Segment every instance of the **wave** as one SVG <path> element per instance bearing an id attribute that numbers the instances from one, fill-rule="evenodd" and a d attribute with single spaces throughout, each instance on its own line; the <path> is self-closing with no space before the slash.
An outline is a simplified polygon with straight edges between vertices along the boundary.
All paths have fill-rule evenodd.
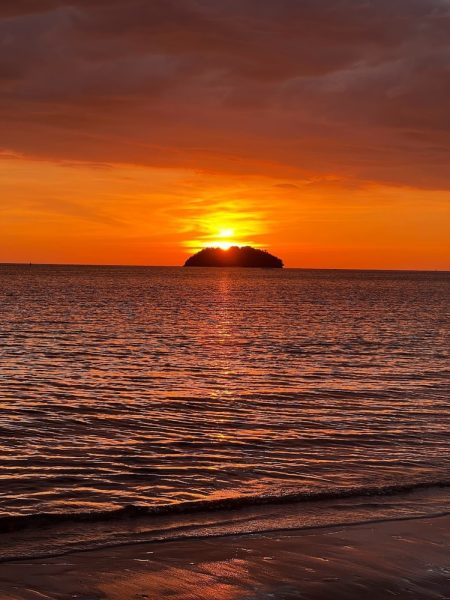
<path id="1" fill-rule="evenodd" d="M 128 545 L 169 542 L 312 529 L 349 526 L 398 520 L 438 517 L 449 514 L 450 498 L 450 481 L 422 481 L 410 484 L 363 487 L 315 492 L 303 492 L 272 495 L 207 500 L 160 506 L 125 506 L 112 511 L 68 513 L 44 513 L 31 515 L 7 516 L 0 519 L 1 530 L 0 563 L 66 555 L 75 552 L 81 552 Z"/>
<path id="2" fill-rule="evenodd" d="M 0 517 L 0 533 L 7 533 L 30 528 L 45 527 L 68 523 L 97 523 L 135 519 L 145 517 L 160 517 L 233 510 L 268 505 L 277 505 L 319 501 L 347 499 L 362 497 L 383 497 L 404 494 L 428 488 L 450 488 L 450 480 L 438 480 L 436 481 L 422 481 L 411 483 L 394 484 L 382 486 L 363 486 L 351 488 L 338 488 L 316 491 L 289 492 L 280 494 L 249 495 L 216 499 L 205 499 L 162 505 L 137 505 L 131 504 L 107 511 L 55 512 L 49 512 L 19 515 L 11 515 Z"/>

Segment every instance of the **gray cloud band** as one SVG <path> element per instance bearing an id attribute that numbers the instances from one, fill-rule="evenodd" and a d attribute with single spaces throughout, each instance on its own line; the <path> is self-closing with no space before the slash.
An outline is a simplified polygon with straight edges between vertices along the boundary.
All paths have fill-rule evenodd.
<path id="1" fill-rule="evenodd" d="M 450 116 L 447 104 L 450 90 L 450 4 L 442 0 L 357 1 L 305 0 L 216 1 L 210 0 L 148 1 L 20 1 L 0 3 L 0 90 L 1 148 L 36 156 L 227 170 L 258 171 L 258 161 L 270 161 L 273 174 L 333 172 L 343 177 L 433 188 L 447 188 Z"/>

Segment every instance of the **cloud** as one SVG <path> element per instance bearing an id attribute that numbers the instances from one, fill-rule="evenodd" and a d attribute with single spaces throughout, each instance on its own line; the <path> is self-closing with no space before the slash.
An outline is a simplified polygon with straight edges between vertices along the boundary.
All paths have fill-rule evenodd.
<path id="1" fill-rule="evenodd" d="M 449 186 L 448 168 L 449 120 L 450 8 L 445 0 L 302 0 L 152 0 L 7 1 L 0 5 L 0 118 L 3 126 L 0 145 L 15 152 L 55 159 L 120 162 L 156 166 L 182 167 L 231 173 L 268 174 L 285 179 L 328 176 L 443 189 Z"/>

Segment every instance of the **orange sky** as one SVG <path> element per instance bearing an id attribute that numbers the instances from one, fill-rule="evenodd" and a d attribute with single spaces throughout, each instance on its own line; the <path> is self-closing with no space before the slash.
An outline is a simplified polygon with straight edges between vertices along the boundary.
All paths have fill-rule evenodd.
<path id="1" fill-rule="evenodd" d="M 250 244 L 265 248 L 282 257 L 288 267 L 450 269 L 450 198 L 448 106 L 449 86 L 448 8 L 443 0 L 403 0 L 379 3 L 281 0 L 238 1 L 190 0 L 143 2 L 114 0 L 17 2 L 4 1 L 0 7 L 0 123 L 0 261 L 169 265 L 181 264 L 191 252 L 206 245 Z"/>

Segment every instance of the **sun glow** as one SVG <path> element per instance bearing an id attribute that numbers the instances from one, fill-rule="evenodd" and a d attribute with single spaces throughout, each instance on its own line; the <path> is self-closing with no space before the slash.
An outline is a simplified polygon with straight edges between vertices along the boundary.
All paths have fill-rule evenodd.
<path id="1" fill-rule="evenodd" d="M 229 250 L 233 245 L 237 245 L 238 244 L 228 241 L 215 241 L 217 242 L 212 242 L 211 245 L 213 247 L 219 248 L 225 251 Z"/>
<path id="2" fill-rule="evenodd" d="M 237 240 L 235 227 L 225 226 L 221 226 L 213 221 L 209 224 L 209 234 L 207 234 L 202 242 L 202 247 L 210 247 L 219 248 L 226 251 L 233 247 L 243 245 Z"/>
<path id="3" fill-rule="evenodd" d="M 238 244 L 233 240 L 234 234 L 234 229 L 230 228 L 224 228 L 219 230 L 218 235 L 219 240 L 211 242 L 211 246 L 220 248 L 225 251 L 229 250 L 232 246 Z"/>
<path id="4" fill-rule="evenodd" d="M 220 238 L 229 238 L 233 237 L 234 233 L 234 229 L 230 228 L 224 228 L 226 229 L 221 229 L 218 234 Z"/>
<path id="5" fill-rule="evenodd" d="M 239 204 L 228 200 L 225 207 L 222 201 L 219 209 L 190 216 L 186 229 L 191 235 L 184 244 L 191 252 L 196 252 L 204 248 L 210 247 L 228 250 L 232 247 L 252 246 L 258 247 L 262 244 L 258 239 L 264 231 L 261 214 L 251 209 L 242 200 Z"/>

